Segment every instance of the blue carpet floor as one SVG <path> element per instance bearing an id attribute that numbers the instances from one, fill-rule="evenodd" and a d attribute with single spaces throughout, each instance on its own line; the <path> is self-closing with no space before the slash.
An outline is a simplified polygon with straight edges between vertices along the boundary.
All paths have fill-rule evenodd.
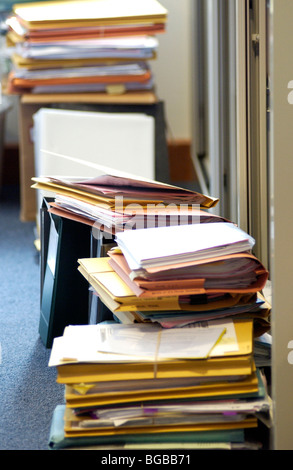
<path id="1" fill-rule="evenodd" d="M 63 387 L 56 383 L 56 371 L 48 367 L 50 351 L 43 346 L 38 333 L 40 292 L 39 258 L 34 246 L 34 223 L 24 223 L 19 220 L 19 201 L 18 188 L 6 188 L 2 191 L 0 202 L 0 353 L 0 450 L 46 450 L 47 446 L 52 414 L 56 405 L 64 401 L 63 397 L 64 393 Z"/>

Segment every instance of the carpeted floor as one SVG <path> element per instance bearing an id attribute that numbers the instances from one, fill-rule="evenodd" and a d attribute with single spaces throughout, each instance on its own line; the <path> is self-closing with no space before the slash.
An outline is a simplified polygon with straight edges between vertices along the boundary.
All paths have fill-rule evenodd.
<path id="1" fill-rule="evenodd" d="M 19 201 L 18 188 L 5 188 L 2 192 L 0 200 L 0 348 L 0 450 L 46 450 L 47 446 L 52 414 L 56 405 L 63 402 L 64 388 L 56 383 L 56 370 L 48 367 L 48 361 L 50 353 L 43 345 L 38 335 L 39 313 L 39 282 L 39 258 L 34 246 L 34 223 L 22 223 L 19 219 Z"/>

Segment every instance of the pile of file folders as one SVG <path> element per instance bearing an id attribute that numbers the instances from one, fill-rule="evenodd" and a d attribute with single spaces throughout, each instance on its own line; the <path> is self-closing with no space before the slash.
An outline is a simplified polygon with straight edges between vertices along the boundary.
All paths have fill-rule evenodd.
<path id="1" fill-rule="evenodd" d="M 166 9 L 155 0 L 103 0 L 61 0 L 57 2 L 36 2 L 14 5 L 12 13 L 7 21 L 7 43 L 12 60 L 12 67 L 7 86 L 9 93 L 65 93 L 104 92 L 115 94 L 130 92 L 145 92 L 153 89 L 154 81 L 150 61 L 156 59 L 158 47 L 157 34 L 165 32 L 167 13 Z"/>
<path id="2" fill-rule="evenodd" d="M 262 445 L 261 438 L 254 438 L 259 428 L 270 426 L 271 404 L 263 371 L 256 366 L 254 355 L 254 341 L 270 331 L 270 306 L 262 295 L 269 273 L 253 254 L 254 239 L 232 223 L 208 210 L 216 205 L 218 200 L 195 192 L 156 182 L 140 180 L 111 174 L 84 181 L 50 178 L 34 178 L 34 188 L 53 192 L 55 196 L 50 209 L 55 214 L 95 226 L 104 233 L 114 237 L 116 244 L 109 251 L 106 257 L 77 260 L 77 268 L 88 281 L 89 286 L 113 314 L 113 320 L 96 324 L 66 326 L 63 336 L 54 339 L 49 365 L 57 369 L 57 382 L 65 386 L 65 403 L 57 407 L 53 416 L 49 444 L 51 449 L 112 446 L 125 449 L 169 448 L 259 449 Z M 180 205 L 180 216 L 176 219 L 176 210 Z M 118 198 L 121 206 L 115 206 Z M 137 212 L 131 214 L 134 205 Z"/>

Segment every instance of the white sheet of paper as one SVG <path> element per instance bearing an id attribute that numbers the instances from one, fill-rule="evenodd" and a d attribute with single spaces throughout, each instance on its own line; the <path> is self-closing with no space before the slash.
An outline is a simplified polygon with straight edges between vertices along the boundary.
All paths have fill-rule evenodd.
<path id="1" fill-rule="evenodd" d="M 176 225 L 172 226 L 150 228 L 146 230 L 140 229 L 116 234 L 116 240 L 124 255 L 131 269 L 137 269 L 142 266 L 146 267 L 149 266 L 164 265 L 178 261 L 197 259 L 204 259 L 222 255 L 240 252 L 247 251 L 253 247 L 255 242 L 253 238 L 232 223 L 210 223 L 208 224 Z"/>
<path id="2" fill-rule="evenodd" d="M 202 328 L 185 328 L 163 329 L 154 325 L 134 324 L 136 325 L 124 325 L 123 328 L 111 328 L 111 325 L 100 326 L 99 335 L 99 351 L 114 354 L 125 354 L 143 357 L 150 357 L 154 360 L 166 359 L 201 358 L 206 358 L 215 345 L 223 335 L 225 331 L 224 327 Z"/>
<path id="3" fill-rule="evenodd" d="M 82 363 L 130 363 L 143 361 L 146 362 L 152 361 L 152 357 L 138 357 L 128 353 L 126 350 L 124 354 L 106 354 L 98 350 L 98 337 L 99 325 L 79 325 L 75 327 L 67 327 L 63 336 L 54 338 L 51 352 L 49 360 L 49 367 L 55 367 L 63 364 Z"/>
<path id="4" fill-rule="evenodd" d="M 221 327 L 225 329 L 225 333 L 220 340 L 215 346 L 212 351 L 212 357 L 218 356 L 222 356 L 230 352 L 239 351 L 239 347 L 236 333 L 233 320 L 220 320 L 214 320 L 206 322 L 200 322 L 199 324 L 195 323 L 188 326 L 191 328 L 202 328 L 202 324 L 207 324 L 209 329 L 213 328 L 217 328 Z"/>
<path id="5" fill-rule="evenodd" d="M 63 363 L 92 362 L 110 363 L 147 361 L 153 361 L 157 345 L 157 335 L 161 327 L 155 324 L 126 324 L 114 323 L 112 324 L 82 325 L 70 325 L 65 328 L 63 336 L 54 339 L 49 362 L 49 366 L 56 366 Z M 169 350 L 171 349 L 172 355 L 181 358 L 188 357 L 188 355 L 200 354 L 203 358 L 207 350 L 212 350 L 212 356 L 219 356 L 238 349 L 237 339 L 233 321 L 220 321 L 203 322 L 182 328 L 164 329 L 164 339 L 162 353 L 159 360 L 169 360 Z M 195 343 L 200 336 L 201 330 L 201 342 Z M 183 339 L 185 349 L 181 349 Z M 152 342 L 150 335 L 154 336 Z M 222 338 L 218 341 L 220 335 Z"/>

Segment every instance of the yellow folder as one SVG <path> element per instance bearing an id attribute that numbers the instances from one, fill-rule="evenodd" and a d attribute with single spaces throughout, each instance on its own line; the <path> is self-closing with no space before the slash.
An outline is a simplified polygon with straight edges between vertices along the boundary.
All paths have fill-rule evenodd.
<path id="1" fill-rule="evenodd" d="M 258 377 L 254 371 L 250 376 L 243 380 L 233 382 L 229 381 L 206 383 L 202 385 L 178 388 L 168 388 L 156 390 L 133 390 L 118 392 L 120 391 L 79 395 L 73 392 L 71 387 L 65 386 L 65 392 L 66 406 L 70 408 L 92 407 L 126 403 L 155 401 L 166 400 L 174 400 L 197 399 L 202 398 L 211 399 L 215 397 L 219 397 L 223 398 L 232 396 L 236 397 L 245 394 L 253 394 L 258 392 L 259 386 Z"/>
<path id="2" fill-rule="evenodd" d="M 171 297 L 149 298 L 147 299 L 137 298 L 130 289 L 115 272 L 108 269 L 107 262 L 105 263 L 101 261 L 100 266 L 103 270 L 102 263 L 105 269 L 104 272 L 97 273 L 90 275 L 83 265 L 79 265 L 78 269 L 96 291 L 105 305 L 113 312 L 120 311 L 132 311 L 143 310 L 147 311 L 154 310 L 179 310 L 179 301 L 178 296 Z"/>
<path id="3" fill-rule="evenodd" d="M 204 360 L 184 361 L 171 361 L 161 362 L 156 364 L 147 362 L 125 363 L 114 364 L 112 363 L 79 363 L 61 364 L 56 366 L 57 372 L 57 382 L 61 384 L 94 383 L 95 382 L 118 381 L 161 378 L 177 378 L 191 377 L 198 378 L 202 377 L 241 376 L 247 376 L 251 374 L 255 367 L 254 361 L 251 355 L 243 355 L 243 356 L 212 358 Z"/>
<path id="4" fill-rule="evenodd" d="M 251 295 L 232 294 L 224 300 L 196 306 L 185 304 L 180 304 L 180 295 L 167 295 L 156 297 L 137 297 L 133 291 L 113 269 L 109 263 L 109 257 L 104 258 L 78 259 L 79 264 L 78 269 L 99 295 L 101 299 L 105 304 L 113 313 L 121 311 L 132 312 L 139 311 L 164 311 L 169 310 L 178 311 L 183 310 L 196 311 L 200 310 L 205 311 L 212 309 L 221 308 L 239 304 L 243 302 L 251 300 Z M 205 289 L 198 289 L 198 294 L 206 294 Z"/>
<path id="5" fill-rule="evenodd" d="M 36 2 L 24 4 L 17 4 L 13 5 L 13 13 L 18 16 L 26 27 L 30 29 L 54 29 L 60 25 L 69 27 L 82 26 L 108 25 L 140 23 L 162 23 L 166 22 L 167 14 L 167 10 L 156 0 L 122 0 L 89 0 L 71 1 L 58 1 Z"/>
<path id="6" fill-rule="evenodd" d="M 66 188 L 57 184 L 51 183 L 43 183 L 39 182 L 32 185 L 32 189 L 38 189 L 50 192 L 54 194 L 58 194 L 66 196 L 70 196 L 82 201 L 92 204 L 98 204 L 105 207 L 110 209 L 115 207 L 115 202 L 113 199 L 92 194 L 87 193 L 73 188 Z M 123 206 L 131 204 L 137 200 L 131 199 L 127 199 L 123 198 Z M 158 202 L 156 201 L 150 200 L 145 202 L 145 204 L 153 204 Z"/>
<path id="7" fill-rule="evenodd" d="M 202 208 L 209 209 L 217 205 L 218 199 L 207 196 L 203 194 L 152 180 L 141 180 L 132 175 L 111 174 L 112 183 L 108 185 L 107 196 L 99 190 L 95 189 L 94 185 L 83 185 L 71 183 L 53 178 L 32 177 L 32 181 L 35 181 L 31 188 L 49 191 L 55 194 L 67 195 L 94 204 L 97 202 L 103 202 L 108 205 L 108 208 L 116 208 L 117 204 L 116 197 L 120 197 L 118 204 L 120 208 L 136 203 L 142 208 L 146 208 L 150 206 L 163 204 L 184 203 L 184 205 L 189 205 L 196 204 Z M 100 165 L 86 162 L 85 162 L 89 166 L 100 171 L 112 171 Z M 122 186 L 132 186 L 130 192 Z M 106 184 L 98 182 L 95 184 Z M 63 157 L 73 159 L 67 156 Z"/>

